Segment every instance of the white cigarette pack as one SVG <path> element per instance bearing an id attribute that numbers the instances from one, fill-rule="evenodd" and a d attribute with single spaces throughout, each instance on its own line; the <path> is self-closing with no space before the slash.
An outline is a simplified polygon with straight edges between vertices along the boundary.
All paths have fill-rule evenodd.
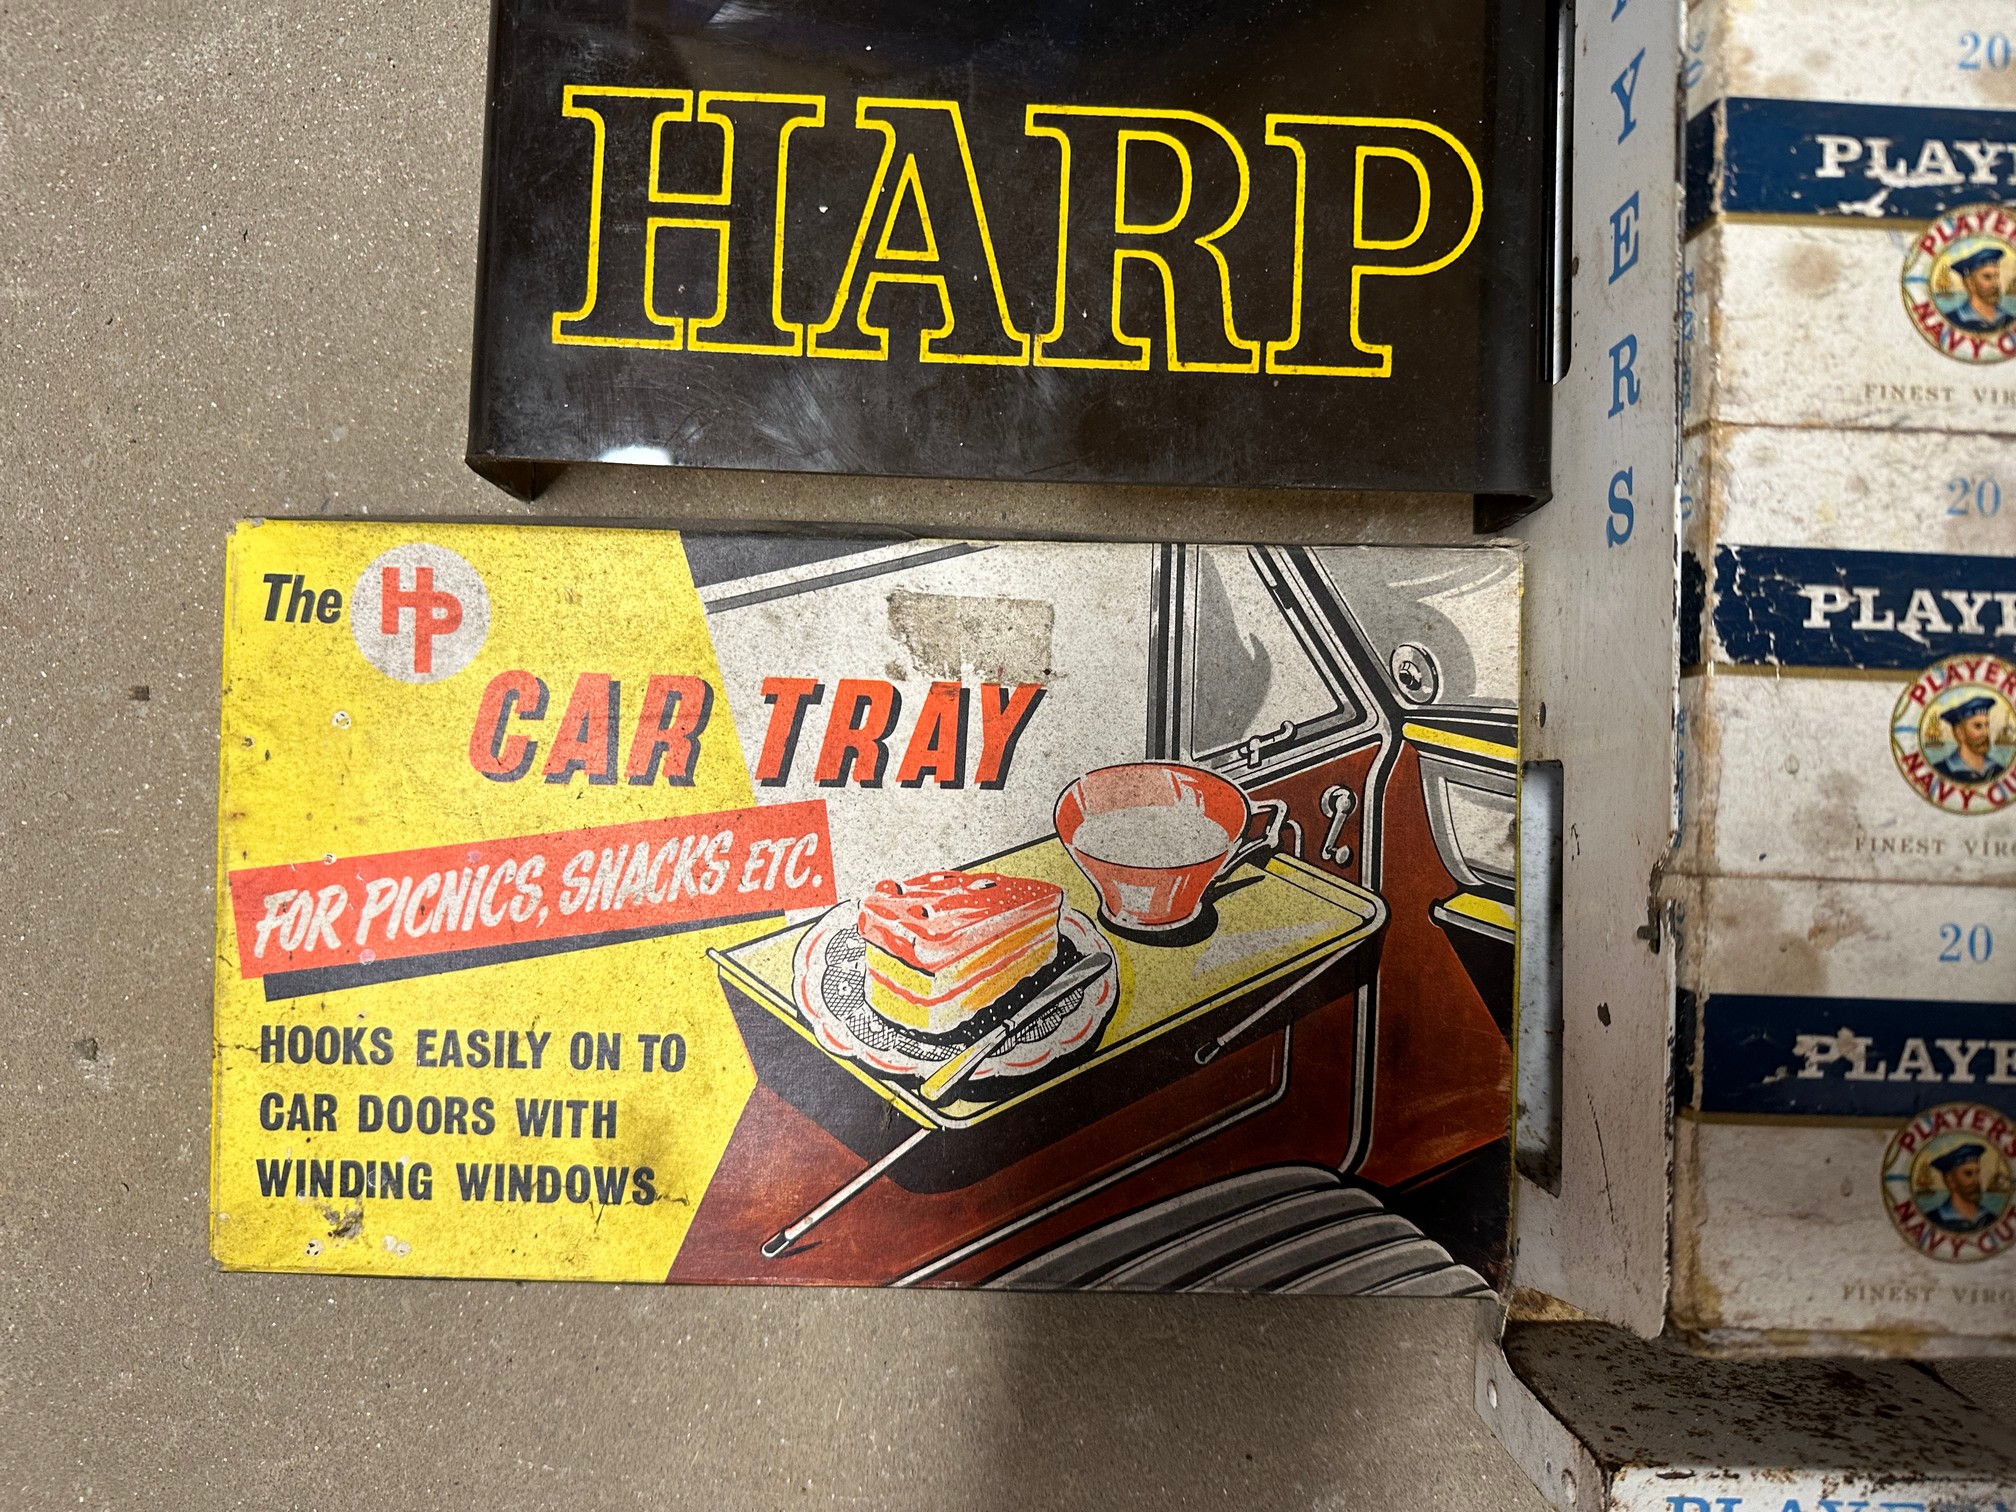
<path id="1" fill-rule="evenodd" d="M 1689 875 L 2008 885 L 2016 870 L 2016 456 L 2016 438 L 1716 425 L 1689 437 L 1683 474 L 1682 767 L 1678 868 Z"/>
<path id="2" fill-rule="evenodd" d="M 1899 885 L 1713 877 L 1686 894 L 1676 1097 L 1678 1104 L 1672 1317 L 1679 1326 L 1718 1346 L 1925 1354 L 2016 1347 L 2016 1204 L 2016 892 L 1965 885 Z"/>

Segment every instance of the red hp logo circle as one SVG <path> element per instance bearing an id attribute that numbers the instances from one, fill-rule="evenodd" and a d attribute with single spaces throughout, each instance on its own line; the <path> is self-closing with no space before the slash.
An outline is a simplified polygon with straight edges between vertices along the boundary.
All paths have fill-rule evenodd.
<path id="1" fill-rule="evenodd" d="M 359 578 L 352 596 L 351 627 L 360 652 L 373 666 L 387 675 L 408 683 L 431 683 L 450 677 L 467 666 L 479 652 L 487 636 L 489 617 L 488 595 L 476 570 L 456 553 L 431 544 L 413 543 L 391 548 L 372 561 Z"/>

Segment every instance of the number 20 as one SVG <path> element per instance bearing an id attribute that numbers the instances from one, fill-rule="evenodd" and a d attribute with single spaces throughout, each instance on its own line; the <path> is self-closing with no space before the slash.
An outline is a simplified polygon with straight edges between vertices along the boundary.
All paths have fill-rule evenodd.
<path id="1" fill-rule="evenodd" d="M 1982 71 L 1984 65 L 1989 71 L 2002 72 L 2010 69 L 2012 58 L 2012 45 L 2010 36 L 2001 32 L 1985 33 L 1967 31 L 1960 34 L 1959 43 L 1962 51 L 1956 67 L 1961 71 Z"/>
<path id="2" fill-rule="evenodd" d="M 1958 923 L 1948 922 L 1940 925 L 1939 930 L 1942 946 L 1938 959 L 1942 963 L 1953 964 L 1965 961 L 1981 965 L 1992 957 L 1993 945 L 1992 931 L 1986 925 L 1976 924 L 1964 930 Z"/>
<path id="3" fill-rule="evenodd" d="M 1944 514 L 1949 517 L 1977 516 L 1987 518 L 1997 515 L 2002 505 L 2002 489 L 1998 480 L 1990 477 L 1979 478 L 1953 477 L 1943 486 L 1948 499 L 1948 506 Z"/>

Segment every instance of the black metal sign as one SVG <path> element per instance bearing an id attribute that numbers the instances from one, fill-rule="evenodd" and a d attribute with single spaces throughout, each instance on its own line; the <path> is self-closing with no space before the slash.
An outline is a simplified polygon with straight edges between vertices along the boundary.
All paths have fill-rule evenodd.
<path id="1" fill-rule="evenodd" d="M 496 0 L 468 460 L 487 477 L 526 496 L 573 460 L 1021 479 L 1546 493 L 1552 67 L 1546 0 L 1043 0 L 1010 6 L 952 0 Z"/>

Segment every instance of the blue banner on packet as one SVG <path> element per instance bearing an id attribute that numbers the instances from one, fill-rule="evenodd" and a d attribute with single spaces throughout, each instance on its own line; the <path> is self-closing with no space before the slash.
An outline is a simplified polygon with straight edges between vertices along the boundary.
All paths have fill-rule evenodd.
<path id="1" fill-rule="evenodd" d="M 1927 222 L 1963 206 L 2016 201 L 2016 112 L 1730 97 L 1703 110 L 1688 124 L 1686 150 L 1687 223 L 1690 229 L 1721 213 Z"/>
<path id="2" fill-rule="evenodd" d="M 1936 658 L 1973 653 L 2007 654 L 2016 647 L 2016 560 L 2004 557 L 1721 544 L 1714 551 L 1712 624 L 1720 649 L 1715 659 L 1736 665 L 1917 670 Z"/>

